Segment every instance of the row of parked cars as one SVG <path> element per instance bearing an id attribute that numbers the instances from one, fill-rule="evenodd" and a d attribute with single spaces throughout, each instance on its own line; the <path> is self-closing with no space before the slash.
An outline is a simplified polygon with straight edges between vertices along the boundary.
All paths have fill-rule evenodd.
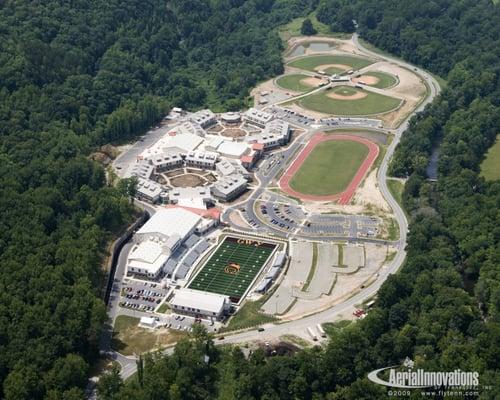
<path id="1" fill-rule="evenodd" d="M 119 305 L 121 307 L 132 309 L 140 311 L 152 311 L 156 308 L 155 307 L 144 304 L 135 303 L 126 301 L 122 301 L 124 302 L 120 302 Z"/>

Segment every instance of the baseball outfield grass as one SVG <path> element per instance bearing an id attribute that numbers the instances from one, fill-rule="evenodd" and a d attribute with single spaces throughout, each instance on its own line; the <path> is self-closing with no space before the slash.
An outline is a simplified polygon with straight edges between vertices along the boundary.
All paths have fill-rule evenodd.
<path id="1" fill-rule="evenodd" d="M 333 115 L 348 116 L 357 116 L 372 115 L 387 112 L 395 109 L 400 105 L 401 100 L 396 98 L 362 90 L 362 93 L 366 93 L 366 97 L 357 99 L 347 98 L 353 95 L 360 90 L 344 86 L 340 86 L 329 90 L 307 96 L 299 100 L 299 105 L 307 109 Z M 329 97 L 327 93 L 334 93 L 342 96 L 346 96 L 346 99 L 338 99 Z"/>
<path id="2" fill-rule="evenodd" d="M 288 75 L 284 75 L 276 80 L 276 84 L 282 88 L 288 90 L 299 92 L 306 92 L 314 88 L 313 87 L 303 83 L 301 81 L 309 77 L 308 75 L 300 74 L 292 74 Z"/>
<path id="3" fill-rule="evenodd" d="M 481 176 L 484 177 L 487 181 L 500 180 L 500 135 L 497 135 L 496 141 L 494 145 L 488 150 L 486 157 L 481 164 Z"/>
<path id="4" fill-rule="evenodd" d="M 379 81 L 375 84 L 369 85 L 371 86 L 382 89 L 391 87 L 397 84 L 399 81 L 397 77 L 393 75 L 384 72 L 374 71 L 372 72 L 367 72 L 362 75 L 372 76 L 375 77 L 379 79 Z"/>
<path id="5" fill-rule="evenodd" d="M 293 176 L 290 182 L 291 188 L 304 194 L 315 195 L 331 195 L 339 193 L 345 190 L 354 177 L 360 166 L 368 154 L 369 150 L 367 146 L 361 143 L 347 140 L 333 140 L 320 143 L 315 147 L 298 170 Z"/>
<path id="6" fill-rule="evenodd" d="M 294 67 L 311 71 L 316 71 L 317 66 L 333 64 L 345 65 L 355 70 L 371 65 L 373 62 L 365 58 L 343 55 L 319 55 L 315 56 L 309 56 L 300 58 L 290 62 L 288 65 Z M 336 73 L 343 72 L 347 69 L 343 69 L 334 67 L 329 67 L 325 69 L 329 73 Z"/>

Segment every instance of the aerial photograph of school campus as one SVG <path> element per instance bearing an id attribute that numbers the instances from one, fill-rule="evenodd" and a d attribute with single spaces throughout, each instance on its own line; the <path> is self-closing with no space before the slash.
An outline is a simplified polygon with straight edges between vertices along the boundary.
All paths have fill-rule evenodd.
<path id="1" fill-rule="evenodd" d="M 283 74 L 261 83 L 252 92 L 254 105 L 248 109 L 217 114 L 208 109 L 193 111 L 173 107 L 160 124 L 149 131 L 139 141 L 124 146 L 111 166 L 118 177 L 136 179 L 135 204 L 148 213 L 120 249 L 108 309 L 115 327 L 110 342 L 111 349 L 120 352 L 124 378 L 135 371 L 134 357 L 144 351 L 168 346 L 199 323 L 214 334 L 219 343 L 266 342 L 269 347 L 272 341 L 319 342 L 327 337 L 321 323 L 364 318 L 381 283 L 402 264 L 407 226 L 406 216 L 395 199 L 400 182 L 387 176 L 387 163 L 411 115 L 424 106 L 439 92 L 439 85 L 431 75 L 407 63 L 379 55 L 363 47 L 355 36 L 344 40 L 318 36 L 312 38 L 299 36 L 289 40 L 284 55 L 285 70 Z M 153 339 L 145 340 L 149 330 Z"/>
<path id="2" fill-rule="evenodd" d="M 0 400 L 380 400 L 384 399 L 499 400 L 500 392 L 500 0 L 140 0 L 45 1 L 0 0 Z"/>

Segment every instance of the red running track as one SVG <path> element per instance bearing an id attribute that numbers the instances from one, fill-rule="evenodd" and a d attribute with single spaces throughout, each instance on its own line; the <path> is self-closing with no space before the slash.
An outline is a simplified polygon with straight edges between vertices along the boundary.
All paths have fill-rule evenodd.
<path id="1" fill-rule="evenodd" d="M 279 184 L 282 190 L 289 195 L 305 200 L 320 201 L 332 201 L 337 200 L 338 203 L 344 205 L 350 202 L 357 188 L 364 178 L 378 156 L 379 152 L 379 147 L 372 142 L 362 137 L 339 134 L 334 135 L 322 133 L 318 133 L 312 137 L 308 144 L 299 154 L 280 179 Z M 355 141 L 366 145 L 369 149 L 369 153 L 361 165 L 346 189 L 343 192 L 331 195 L 310 195 L 298 192 L 291 188 L 290 183 L 291 179 L 300 168 L 317 144 L 323 142 L 331 140 L 346 140 Z"/>

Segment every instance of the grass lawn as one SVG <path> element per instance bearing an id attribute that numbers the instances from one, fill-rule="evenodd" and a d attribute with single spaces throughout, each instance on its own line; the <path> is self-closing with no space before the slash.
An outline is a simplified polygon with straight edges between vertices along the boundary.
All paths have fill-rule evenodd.
<path id="1" fill-rule="evenodd" d="M 306 92 L 314 88 L 313 87 L 303 83 L 300 81 L 308 77 L 307 75 L 299 74 L 291 74 L 289 75 L 285 75 L 281 77 L 276 80 L 277 85 L 284 89 L 290 90 L 298 92 Z"/>
<path id="2" fill-rule="evenodd" d="M 116 318 L 113 331 L 112 348 L 117 351 L 126 356 L 136 354 L 141 354 L 163 346 L 173 344 L 187 335 L 186 333 L 168 329 L 160 329 L 154 330 L 138 327 L 139 318 L 121 315 Z"/>
<path id="3" fill-rule="evenodd" d="M 303 348 L 307 347 L 311 347 L 311 343 L 308 341 L 298 336 L 291 334 L 286 334 L 282 336 L 280 336 L 280 340 L 296 345 Z"/>
<path id="4" fill-rule="evenodd" d="M 387 181 L 387 185 L 391 193 L 400 206 L 403 208 L 402 197 L 403 192 L 404 188 L 404 184 L 401 181 L 393 179 L 388 179 Z"/>
<path id="5" fill-rule="evenodd" d="M 290 66 L 311 71 L 315 71 L 315 68 L 321 65 L 332 64 L 341 64 L 350 66 L 353 69 L 359 69 L 367 66 L 372 64 L 373 62 L 367 59 L 359 57 L 352 56 L 336 55 L 316 55 L 314 56 L 308 56 L 297 59 L 287 64 Z M 335 72 L 342 72 L 344 71 L 339 69 Z M 329 72 L 329 69 L 326 70 Z"/>
<path id="6" fill-rule="evenodd" d="M 391 74 L 386 73 L 384 72 L 374 71 L 372 72 L 368 72 L 363 74 L 363 75 L 372 76 L 378 78 L 379 80 L 380 81 L 375 84 L 369 86 L 371 86 L 382 89 L 386 88 L 391 87 L 397 84 L 399 80 L 398 79 L 397 77 Z"/>
<path id="7" fill-rule="evenodd" d="M 344 191 L 353 178 L 369 151 L 368 147 L 361 143 L 346 140 L 346 141 L 333 140 L 320 143 L 313 149 L 300 168 L 294 175 L 290 182 L 290 186 L 295 190 L 301 193 L 315 195 L 332 195 Z"/>
<path id="8" fill-rule="evenodd" d="M 324 329 L 328 336 L 332 336 L 339 332 L 341 330 L 349 326 L 352 322 L 353 321 L 345 320 L 341 320 L 333 323 L 329 322 L 322 324 L 323 329 Z"/>
<path id="9" fill-rule="evenodd" d="M 397 108 L 402 101 L 399 99 L 375 93 L 368 92 L 366 97 L 359 99 L 335 99 L 327 96 L 328 93 L 332 92 L 344 95 L 350 95 L 347 92 L 347 86 L 340 86 L 328 91 L 322 91 L 303 98 L 299 100 L 299 105 L 307 109 L 333 115 L 348 116 L 361 116 L 372 115 L 390 111 Z M 354 90 L 349 87 L 349 91 Z"/>
<path id="10" fill-rule="evenodd" d="M 156 312 L 161 313 L 170 313 L 171 308 L 170 307 L 168 303 L 164 302 L 164 303 L 160 305 L 160 306 L 156 311 Z"/>
<path id="11" fill-rule="evenodd" d="M 500 135 L 497 135 L 496 141 L 492 147 L 488 150 L 486 157 L 481 164 L 481 171 L 480 175 L 488 181 L 499 180 L 500 178 Z"/>
<path id="12" fill-rule="evenodd" d="M 299 36 L 303 36 L 301 33 L 301 27 L 305 17 L 300 17 L 294 19 L 285 25 L 284 25 L 279 28 L 279 33 L 281 38 L 286 41 L 292 37 Z M 317 20 L 315 12 L 312 12 L 308 17 L 311 21 L 318 35 L 346 39 L 352 36 L 351 34 L 345 33 L 339 33 L 331 32 L 329 26 L 320 22 Z M 310 38 L 314 39 L 314 35 Z"/>
<path id="13" fill-rule="evenodd" d="M 240 308 L 236 314 L 230 320 L 227 326 L 219 330 L 219 332 L 224 332 L 248 328 L 264 324 L 270 322 L 276 321 L 277 318 L 273 316 L 261 313 L 260 309 L 268 298 L 270 294 L 269 292 L 267 295 L 256 301 L 246 301 Z"/>

